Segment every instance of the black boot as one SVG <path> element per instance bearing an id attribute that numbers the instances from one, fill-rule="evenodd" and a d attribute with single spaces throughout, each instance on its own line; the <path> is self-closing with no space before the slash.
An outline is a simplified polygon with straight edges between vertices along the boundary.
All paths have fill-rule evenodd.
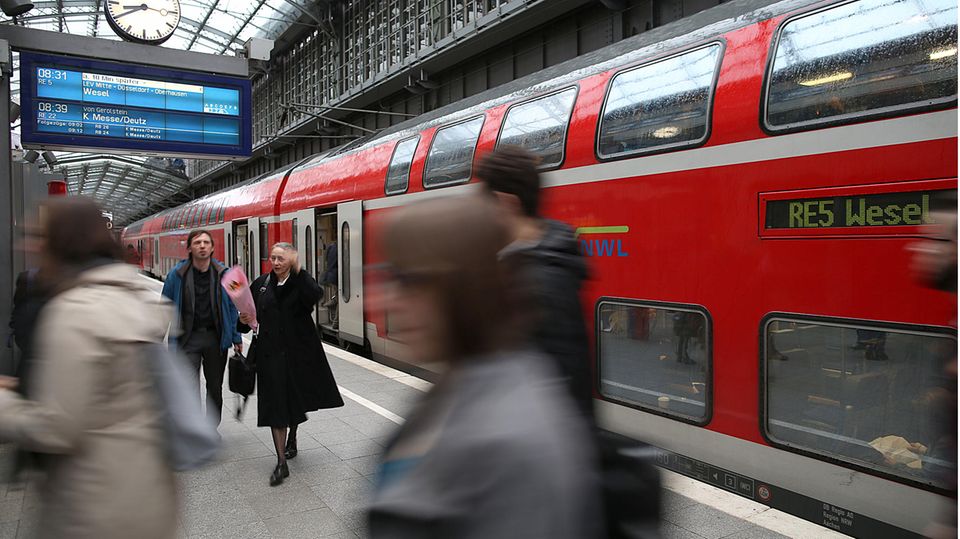
<path id="1" fill-rule="evenodd" d="M 278 464 L 271 475 L 270 480 L 270 486 L 277 486 L 283 483 L 284 479 L 289 476 L 289 470 L 286 462 L 282 463 L 283 464 Z"/>
<path id="2" fill-rule="evenodd" d="M 284 453 L 285 459 L 289 460 L 295 458 L 298 453 L 296 437 L 288 437 Z"/>

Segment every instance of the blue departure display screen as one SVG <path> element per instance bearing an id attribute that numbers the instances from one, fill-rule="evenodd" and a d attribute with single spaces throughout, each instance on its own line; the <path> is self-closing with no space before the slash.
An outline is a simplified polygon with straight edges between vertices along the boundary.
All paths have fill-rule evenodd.
<path id="1" fill-rule="evenodd" d="M 250 86 L 247 80 L 127 65 L 21 53 L 21 77 L 24 144 L 75 148 L 79 146 L 133 150 L 182 155 L 245 156 L 250 154 Z"/>

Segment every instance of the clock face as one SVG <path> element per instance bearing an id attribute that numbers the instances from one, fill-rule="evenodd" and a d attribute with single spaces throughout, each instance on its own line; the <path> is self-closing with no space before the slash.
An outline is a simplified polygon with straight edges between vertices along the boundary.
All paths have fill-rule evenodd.
<path id="1" fill-rule="evenodd" d="M 179 0 L 108 0 L 105 4 L 106 19 L 113 30 L 122 38 L 129 41 L 152 44 L 159 44 L 167 40 L 174 32 L 179 24 L 181 16 Z"/>

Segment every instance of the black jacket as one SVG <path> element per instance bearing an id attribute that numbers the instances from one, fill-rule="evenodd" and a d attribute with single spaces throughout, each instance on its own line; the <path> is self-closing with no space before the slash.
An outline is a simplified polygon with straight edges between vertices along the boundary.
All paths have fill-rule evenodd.
<path id="1" fill-rule="evenodd" d="M 338 248 L 336 242 L 332 242 L 325 248 L 325 267 L 320 279 L 320 284 L 335 286 L 338 284 Z"/>
<path id="2" fill-rule="evenodd" d="M 259 277 L 251 285 L 251 291 L 256 305 L 259 327 L 254 355 L 257 367 L 258 426 L 285 427 L 296 425 L 306 420 L 306 412 L 326 408 L 340 407 L 344 404 L 326 358 L 315 323 L 311 315 L 321 296 L 320 286 L 307 271 L 300 271 L 295 275 L 291 274 L 283 286 L 278 288 L 276 276 L 272 272 Z M 245 334 L 250 328 L 240 322 L 237 328 Z"/>
<path id="3" fill-rule="evenodd" d="M 522 289 L 529 295 L 535 306 L 534 343 L 556 361 L 578 406 L 592 417 L 592 389 L 588 342 L 580 295 L 582 284 L 588 274 L 586 263 L 580 252 L 574 232 L 569 226 L 558 221 L 545 220 L 545 233 L 537 244 L 514 244 L 505 250 L 504 255 L 518 263 Z"/>

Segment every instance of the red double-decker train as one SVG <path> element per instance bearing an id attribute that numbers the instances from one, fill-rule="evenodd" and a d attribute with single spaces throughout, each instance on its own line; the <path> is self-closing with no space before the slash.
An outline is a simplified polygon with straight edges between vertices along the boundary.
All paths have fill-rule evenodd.
<path id="1" fill-rule="evenodd" d="M 316 317 L 327 333 L 394 364 L 404 345 L 391 337 L 390 316 L 367 297 L 373 277 L 363 270 L 381 259 L 374 242 L 377 215 L 413 201 L 469 192 L 475 160 L 500 144 L 520 145 L 541 156 L 547 215 L 575 225 L 593 274 L 582 299 L 591 321 L 596 407 L 603 426 L 657 445 L 661 465 L 849 534 L 863 537 L 914 536 L 957 503 L 949 496 L 950 478 L 956 479 L 956 443 L 942 415 L 948 366 L 956 359 L 956 296 L 924 287 L 910 278 L 908 246 L 933 225 L 932 202 L 957 189 L 957 5 L 952 0 L 760 1 L 736 0 L 469 98 L 274 173 L 137 222 L 125 229 L 122 241 L 138 251 L 144 269 L 161 277 L 185 255 L 185 234 L 198 226 L 214 231 L 218 258 L 244 266 L 252 276 L 268 270 L 268 246 L 280 240 L 296 243 L 308 272 L 322 274 L 331 243 L 337 243 L 339 325 L 319 306 Z"/>

